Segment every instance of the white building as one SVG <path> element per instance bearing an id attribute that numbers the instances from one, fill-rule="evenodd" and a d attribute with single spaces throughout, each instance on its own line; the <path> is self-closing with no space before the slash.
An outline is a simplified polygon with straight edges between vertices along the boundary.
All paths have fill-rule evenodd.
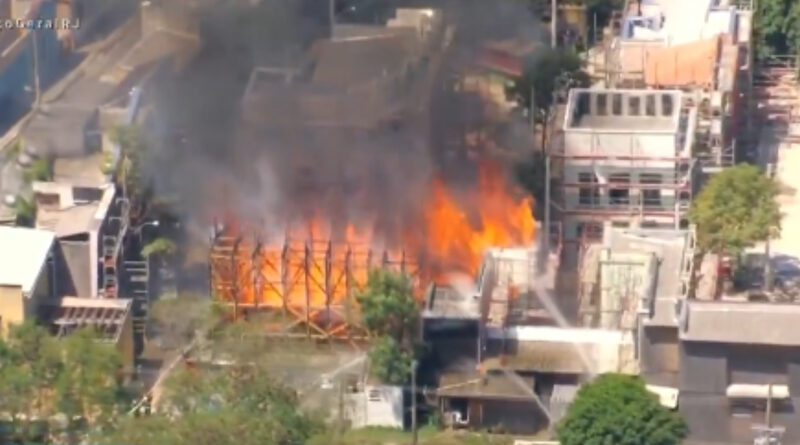
<path id="1" fill-rule="evenodd" d="M 561 214 L 565 241 L 600 237 L 603 223 L 609 221 L 616 227 L 635 226 L 677 228 L 687 226 L 686 216 L 694 187 L 696 171 L 692 157 L 696 110 L 686 106 L 682 91 L 671 90 L 572 89 L 569 95 L 563 125 L 563 139 L 556 143 L 551 153 L 554 165 L 554 177 L 560 181 L 553 194 L 553 202 Z"/>

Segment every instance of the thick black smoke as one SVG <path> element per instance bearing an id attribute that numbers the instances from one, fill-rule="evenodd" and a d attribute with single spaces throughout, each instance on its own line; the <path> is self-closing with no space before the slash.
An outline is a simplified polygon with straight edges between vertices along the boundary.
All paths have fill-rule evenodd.
<path id="1" fill-rule="evenodd" d="M 303 109 L 294 102 L 277 107 L 267 95 L 262 100 L 272 111 L 246 116 L 242 98 L 254 68 L 261 66 L 296 69 L 308 68 L 306 57 L 315 41 L 330 34 L 327 0 L 264 0 L 260 2 L 200 0 L 194 4 L 202 16 L 203 51 L 182 75 L 160 76 L 151 95 L 156 109 L 152 126 L 152 176 L 161 192 L 179 196 L 180 211 L 187 217 L 203 217 L 229 210 L 239 219 L 275 228 L 288 219 L 320 216 L 341 225 L 353 221 L 366 221 L 393 235 L 417 216 L 433 175 L 445 169 L 464 177 L 470 166 L 440 154 L 445 151 L 459 151 L 464 129 L 480 115 L 480 105 L 447 93 L 449 81 L 458 74 L 458 66 L 471 58 L 480 42 L 487 38 L 510 38 L 526 34 L 538 37 L 538 21 L 521 2 L 474 0 L 421 2 L 444 11 L 446 22 L 457 30 L 451 53 L 443 59 L 442 69 L 431 85 L 433 113 L 422 112 L 366 130 L 331 128 L 312 131 L 291 121 L 303 122 Z M 338 13 L 358 20 L 360 4 L 372 3 L 364 18 L 367 22 L 390 16 L 395 2 L 354 1 L 337 4 Z M 343 62 L 350 65 L 369 64 L 373 61 L 356 59 Z M 344 98 L 349 85 L 340 86 Z M 338 114 L 351 113 L 345 106 Z"/>

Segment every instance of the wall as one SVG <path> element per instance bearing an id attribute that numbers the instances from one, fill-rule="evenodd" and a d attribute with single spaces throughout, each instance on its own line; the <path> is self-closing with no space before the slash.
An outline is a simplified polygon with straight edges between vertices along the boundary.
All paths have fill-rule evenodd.
<path id="1" fill-rule="evenodd" d="M 116 345 L 118 350 L 122 356 L 123 364 L 123 368 L 125 372 L 129 372 L 132 374 L 126 374 L 126 376 L 132 375 L 134 368 L 134 344 L 132 318 L 131 312 L 129 311 L 121 329 L 120 338 Z"/>
<path id="2" fill-rule="evenodd" d="M 17 286 L 10 286 L 0 285 L 0 337 L 6 338 L 10 324 L 18 324 L 24 322 L 25 316 L 25 305 L 21 287 Z"/>
<path id="3" fill-rule="evenodd" d="M 679 372 L 680 362 L 678 340 L 678 332 L 677 328 L 664 327 L 645 327 L 643 331 L 641 351 L 642 351 L 641 364 L 643 373 L 648 374 L 675 373 Z"/>
<path id="4" fill-rule="evenodd" d="M 69 296 L 88 298 L 96 296 L 92 294 L 92 276 L 93 266 L 90 260 L 90 253 L 91 245 L 89 241 L 70 241 L 61 239 L 59 242 L 68 274 L 71 279 L 73 294 Z M 94 267 L 94 275 L 97 274 L 96 267 Z"/>
<path id="5" fill-rule="evenodd" d="M 469 418 L 470 426 L 477 429 L 496 429 L 500 432 L 506 432 L 516 434 L 534 434 L 546 426 L 546 420 L 540 408 L 534 402 L 497 400 L 470 400 L 469 407 Z"/>
<path id="6" fill-rule="evenodd" d="M 732 383 L 768 384 L 789 384 L 792 400 L 774 403 L 773 423 L 787 428 L 783 443 L 800 443 L 800 348 L 788 348 L 760 345 L 727 345 L 693 342 L 682 342 L 680 348 L 680 409 L 689 423 L 691 438 L 719 443 L 752 443 L 752 425 L 764 422 L 765 404 L 763 400 L 750 401 L 744 406 L 739 401 L 734 402 L 725 395 L 727 386 Z"/>

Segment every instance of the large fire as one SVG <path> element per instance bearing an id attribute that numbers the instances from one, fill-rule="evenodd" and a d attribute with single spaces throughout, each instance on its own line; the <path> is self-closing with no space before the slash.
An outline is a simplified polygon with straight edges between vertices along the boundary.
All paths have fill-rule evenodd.
<path id="1" fill-rule="evenodd" d="M 532 212 L 532 198 L 519 196 L 498 167 L 486 164 L 480 166 L 477 187 L 457 195 L 440 180 L 433 180 L 429 196 L 422 198 L 423 210 L 415 222 L 406 224 L 399 242 L 388 242 L 379 234 L 371 230 L 372 223 L 358 220 L 336 231 L 321 215 L 308 216 L 303 223 L 293 225 L 284 238 L 275 242 L 247 240 L 239 246 L 239 265 L 223 274 L 238 276 L 235 286 L 238 304 L 286 308 L 297 316 L 313 318 L 331 303 L 344 301 L 347 295 L 366 281 L 369 269 L 376 266 L 403 268 L 405 272 L 436 281 L 444 280 L 450 272 L 461 272 L 473 276 L 477 273 L 484 253 L 490 247 L 506 247 L 528 245 L 534 241 L 536 227 Z M 218 292 L 230 291 L 231 286 L 218 286 Z M 232 296 L 221 295 L 223 299 L 234 300 Z"/>

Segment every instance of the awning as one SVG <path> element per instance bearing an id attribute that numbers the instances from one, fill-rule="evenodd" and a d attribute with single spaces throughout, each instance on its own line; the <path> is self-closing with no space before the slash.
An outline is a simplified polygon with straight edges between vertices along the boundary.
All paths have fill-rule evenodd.
<path id="1" fill-rule="evenodd" d="M 664 386 L 652 385 L 646 385 L 646 389 L 650 392 L 657 395 L 659 399 L 660 404 L 665 407 L 671 409 L 676 409 L 678 405 L 678 401 L 679 391 L 677 388 L 673 388 Z"/>
<path id="2" fill-rule="evenodd" d="M 770 385 L 746 384 L 732 384 L 727 387 L 726 392 L 727 397 L 733 398 L 767 399 L 770 395 Z M 771 399 L 787 399 L 791 396 L 787 385 L 772 385 L 771 392 Z"/>

